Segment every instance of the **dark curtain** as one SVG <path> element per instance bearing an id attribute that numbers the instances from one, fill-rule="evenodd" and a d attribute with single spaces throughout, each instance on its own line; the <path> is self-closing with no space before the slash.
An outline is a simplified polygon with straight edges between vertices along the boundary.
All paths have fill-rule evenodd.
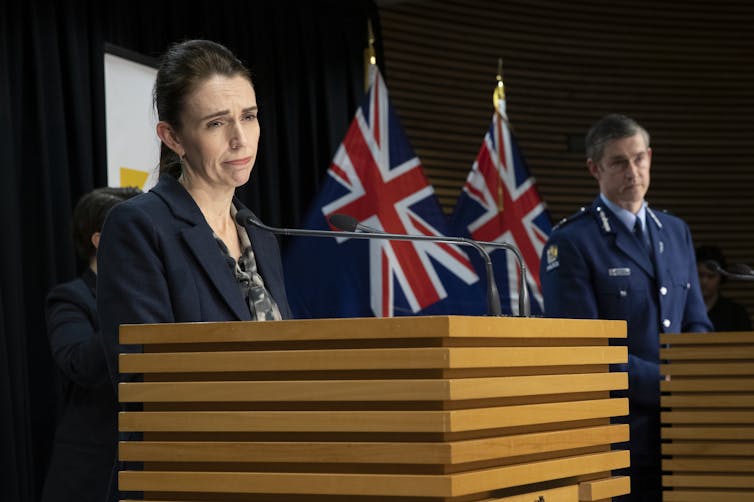
<path id="1" fill-rule="evenodd" d="M 368 18 L 378 36 L 378 59 L 382 61 L 377 8 L 371 0 L 294 1 L 290 0 L 201 2 L 196 8 L 175 0 L 156 2 L 78 0 L 32 0 L 25 2 L 0 2 L 0 211 L 3 216 L 3 243 L 0 247 L 0 500 L 35 501 L 44 475 L 54 428 L 55 410 L 55 367 L 49 351 L 44 318 L 44 297 L 52 285 L 72 279 L 81 270 L 72 248 L 70 215 L 73 206 L 81 195 L 106 183 L 106 161 L 103 58 L 105 43 L 157 58 L 170 43 L 191 38 L 208 38 L 226 45 L 249 66 L 254 77 L 260 111 L 261 139 L 257 162 L 250 183 L 238 191 L 241 198 L 270 225 L 298 226 L 318 189 L 330 161 L 349 124 L 363 92 L 363 56 Z"/>

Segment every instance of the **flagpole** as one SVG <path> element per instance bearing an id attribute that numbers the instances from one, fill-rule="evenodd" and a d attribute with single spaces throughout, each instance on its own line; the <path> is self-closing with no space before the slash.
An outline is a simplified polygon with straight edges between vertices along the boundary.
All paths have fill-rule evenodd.
<path id="1" fill-rule="evenodd" d="M 519 316 L 526 317 L 530 317 L 530 311 L 531 307 L 529 297 L 527 281 L 527 270 L 525 262 L 519 250 L 512 245 L 506 243 L 486 242 L 479 242 L 480 244 L 492 247 L 501 247 L 509 250 L 513 252 L 518 263 L 520 272 L 519 279 Z M 502 58 L 498 58 L 498 68 L 496 76 L 497 83 L 493 92 L 493 106 L 498 120 L 499 127 L 499 131 L 503 131 L 503 123 L 507 121 L 505 88 L 502 75 L 503 65 Z M 497 193 L 498 212 L 501 216 L 504 209 L 503 203 L 504 197 L 503 189 L 502 172 L 504 161 L 500 159 L 499 167 Z M 503 151 L 502 146 L 500 146 L 497 151 Z"/>
<path id="2" fill-rule="evenodd" d="M 364 88 L 367 92 L 371 84 L 372 71 L 376 65 L 376 53 L 374 48 L 375 38 L 371 22 L 371 20 L 367 19 L 368 45 L 364 50 Z"/>

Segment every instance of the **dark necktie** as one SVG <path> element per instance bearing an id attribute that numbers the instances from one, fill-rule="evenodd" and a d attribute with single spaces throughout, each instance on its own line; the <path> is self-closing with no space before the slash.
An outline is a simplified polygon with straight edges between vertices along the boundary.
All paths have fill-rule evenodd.
<path id="1" fill-rule="evenodd" d="M 637 238 L 643 245 L 647 252 L 651 254 L 651 245 L 648 236 L 644 231 L 642 225 L 641 221 L 637 216 L 634 226 L 633 231 Z"/>

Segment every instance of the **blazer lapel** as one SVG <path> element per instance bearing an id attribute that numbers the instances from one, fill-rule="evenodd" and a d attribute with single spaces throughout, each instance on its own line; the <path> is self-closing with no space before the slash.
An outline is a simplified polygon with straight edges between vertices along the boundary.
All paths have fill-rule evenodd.
<path id="1" fill-rule="evenodd" d="M 244 303 L 238 286 L 221 251 L 210 230 L 200 225 L 182 229 L 182 235 L 188 246 L 208 276 L 220 295 L 238 318 L 240 320 L 251 320 L 249 309 Z"/>
<path id="2" fill-rule="evenodd" d="M 207 275 L 221 297 L 239 320 L 251 320 L 249 307 L 245 305 L 238 286 L 218 245 L 213 236 L 210 228 L 196 203 L 179 182 L 169 175 L 162 175 L 157 186 L 152 190 L 166 202 L 175 216 L 185 221 L 189 225 L 181 229 L 181 233 L 185 242 L 199 264 Z"/>

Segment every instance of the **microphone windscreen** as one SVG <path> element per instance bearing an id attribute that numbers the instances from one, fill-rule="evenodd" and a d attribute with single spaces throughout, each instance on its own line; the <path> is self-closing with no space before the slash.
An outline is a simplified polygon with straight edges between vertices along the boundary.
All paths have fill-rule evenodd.
<path id="1" fill-rule="evenodd" d="M 239 225 L 244 226 L 249 222 L 253 222 L 257 220 L 250 209 L 245 208 L 238 211 L 235 216 L 235 220 Z"/>
<path id="2" fill-rule="evenodd" d="M 740 263 L 734 263 L 729 266 L 728 270 L 732 273 L 740 275 L 754 275 L 754 271 L 748 265 Z"/>
<path id="3" fill-rule="evenodd" d="M 722 268 L 718 262 L 714 260 L 707 260 L 703 262 L 706 268 L 710 270 L 718 273 L 722 271 Z"/>
<path id="4" fill-rule="evenodd" d="M 329 221 L 332 226 L 342 231 L 355 232 L 357 231 L 357 227 L 359 223 L 355 218 L 349 215 L 341 214 L 334 214 L 329 217 Z"/>

